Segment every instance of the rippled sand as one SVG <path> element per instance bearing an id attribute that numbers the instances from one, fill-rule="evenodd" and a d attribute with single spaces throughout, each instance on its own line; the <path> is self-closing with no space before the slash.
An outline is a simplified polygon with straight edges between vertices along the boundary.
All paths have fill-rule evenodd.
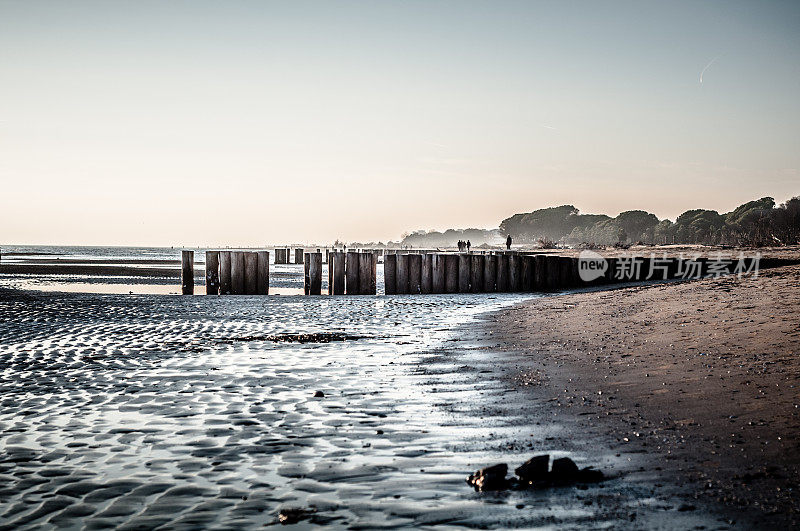
<path id="1" fill-rule="evenodd" d="M 500 461 L 516 466 L 545 445 L 549 427 L 539 405 L 519 409 L 497 372 L 499 359 L 487 344 L 475 342 L 469 331 L 476 315 L 526 298 L 513 295 L 477 295 L 368 297 L 194 297 L 52 294 L 0 291 L 0 528 L 48 525 L 76 528 L 237 528 L 277 524 L 280 509 L 299 508 L 307 511 L 301 525 L 328 523 L 343 527 L 421 526 L 443 524 L 473 527 L 612 526 L 630 522 L 630 511 L 639 512 L 639 521 L 657 528 L 670 505 L 651 496 L 646 485 L 627 485 L 620 477 L 584 490 L 571 488 L 529 492 L 474 493 L 463 481 L 471 470 Z M 275 342 L 270 334 L 343 332 L 362 338 L 324 343 Z M 594 456 L 572 455 L 576 462 L 613 468 L 613 456 Z"/>

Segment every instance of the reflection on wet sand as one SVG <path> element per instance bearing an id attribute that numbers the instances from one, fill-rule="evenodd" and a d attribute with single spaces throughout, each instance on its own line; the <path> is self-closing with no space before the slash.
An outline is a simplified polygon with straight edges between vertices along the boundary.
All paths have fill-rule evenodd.
<path id="1" fill-rule="evenodd" d="M 236 527 L 277 524 L 282 511 L 308 522 L 367 527 L 447 524 L 473 526 L 611 525 L 627 520 L 634 505 L 642 520 L 659 517 L 672 505 L 618 479 L 579 491 L 571 488 L 534 492 L 476 493 L 463 481 L 473 470 L 497 461 L 525 461 L 534 441 L 544 441 L 553 426 L 508 401 L 512 392 L 494 373 L 498 361 L 487 346 L 472 341 L 467 331 L 474 315 L 522 300 L 524 296 L 450 295 L 423 297 L 174 297 L 20 293 L 0 291 L 1 426 L 0 451 L 0 518 L 9 528 L 44 523 L 71 526 L 136 528 L 212 526 Z M 325 342 L 275 342 L 268 335 L 342 332 L 346 340 Z M 613 456 L 594 456 L 592 463 L 613 470 Z M 575 461 L 584 466 L 586 456 L 575 455 Z"/>

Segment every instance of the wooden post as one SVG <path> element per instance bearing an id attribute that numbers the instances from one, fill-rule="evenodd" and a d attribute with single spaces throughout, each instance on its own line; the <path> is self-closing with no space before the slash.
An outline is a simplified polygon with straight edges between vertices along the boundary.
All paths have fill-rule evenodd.
<path id="1" fill-rule="evenodd" d="M 442 255 L 445 261 L 445 293 L 458 293 L 459 277 L 459 257 L 454 254 L 447 254 Z"/>
<path id="2" fill-rule="evenodd" d="M 348 251 L 346 254 L 346 284 L 345 286 L 346 294 L 351 295 L 355 295 L 359 294 L 359 253 L 352 251 Z"/>
<path id="3" fill-rule="evenodd" d="M 421 275 L 420 292 L 423 294 L 431 294 L 433 289 L 432 274 L 433 274 L 432 267 L 432 254 L 426 253 L 421 256 Z"/>
<path id="4" fill-rule="evenodd" d="M 412 294 L 421 294 L 421 280 L 422 258 L 422 254 L 413 254 L 408 257 L 409 277 L 409 292 Z"/>
<path id="5" fill-rule="evenodd" d="M 480 254 L 471 254 L 471 266 L 470 289 L 472 293 L 480 293 L 483 289 L 484 255 Z"/>
<path id="6" fill-rule="evenodd" d="M 409 265 L 408 254 L 398 254 L 396 261 L 396 294 L 409 294 Z"/>
<path id="7" fill-rule="evenodd" d="M 497 255 L 496 278 L 496 287 L 498 292 L 505 292 L 509 291 L 508 282 L 508 256 L 505 254 Z"/>
<path id="8" fill-rule="evenodd" d="M 446 291 L 446 255 L 442 254 L 433 254 L 431 260 L 431 292 L 436 294 L 445 293 Z"/>
<path id="9" fill-rule="evenodd" d="M 470 292 L 471 280 L 471 255 L 467 253 L 460 253 L 458 256 L 459 261 L 458 266 L 458 293 L 466 293 Z"/>
<path id="10" fill-rule="evenodd" d="M 219 259 L 219 251 L 206 251 L 205 270 L 206 268 L 206 293 L 209 295 L 218 295 L 220 291 Z"/>
<path id="11" fill-rule="evenodd" d="M 249 295 L 253 295 L 257 293 L 258 270 L 257 263 L 257 253 L 249 251 L 244 253 L 244 263 L 245 267 L 244 280 L 244 294 Z"/>
<path id="12" fill-rule="evenodd" d="M 305 293 L 308 295 L 321 295 L 322 277 L 322 257 L 321 253 L 305 253 L 303 262 L 305 274 Z"/>
<path id="13" fill-rule="evenodd" d="M 396 294 L 396 268 L 397 262 L 395 254 L 388 254 L 384 256 L 384 273 L 385 295 L 392 295 Z"/>
<path id="14" fill-rule="evenodd" d="M 547 289 L 552 291 L 560 289 L 560 258 L 557 256 L 546 256 L 547 282 Z"/>
<path id="15" fill-rule="evenodd" d="M 181 272 L 182 294 L 187 295 L 192 295 L 194 292 L 194 251 L 186 251 L 185 249 L 182 253 L 182 267 Z"/>
<path id="16" fill-rule="evenodd" d="M 231 294 L 231 251 L 220 251 L 219 255 L 220 263 L 219 262 L 220 279 L 219 292 L 223 295 L 227 295 Z"/>
<path id="17" fill-rule="evenodd" d="M 497 281 L 497 258 L 495 255 L 487 254 L 484 257 L 483 292 L 497 292 L 496 279 Z"/>
<path id="18" fill-rule="evenodd" d="M 361 252 L 359 255 L 359 294 L 364 295 L 369 293 L 370 275 L 370 254 L 366 252 Z"/>
<path id="19" fill-rule="evenodd" d="M 520 255 L 521 263 L 521 291 L 526 292 L 530 292 L 534 290 L 535 264 L 535 257 L 532 255 Z"/>
<path id="20" fill-rule="evenodd" d="M 329 294 L 336 295 L 343 295 L 345 292 L 345 263 L 346 261 L 344 252 L 332 251 L 329 256 L 329 261 L 328 265 L 329 269 Z"/>
<path id="21" fill-rule="evenodd" d="M 549 289 L 547 281 L 547 267 L 549 264 L 546 255 L 538 254 L 540 255 L 535 255 L 534 266 L 534 289 L 537 291 L 546 291 Z"/>
<path id="22" fill-rule="evenodd" d="M 304 249 L 302 248 L 296 248 L 295 251 L 295 263 L 298 264 L 303 264 L 304 262 Z"/>
<path id="23" fill-rule="evenodd" d="M 508 255 L 508 290 L 511 292 L 520 292 L 522 289 L 521 262 L 521 257 L 515 253 Z"/>
<path id="24" fill-rule="evenodd" d="M 269 251 L 257 251 L 257 294 L 262 295 L 269 295 L 269 263 L 270 255 Z"/>
<path id="25" fill-rule="evenodd" d="M 231 294 L 236 295 L 240 295 L 244 294 L 245 284 L 245 274 L 244 253 L 241 251 L 233 251 L 231 254 Z"/>
<path id="26" fill-rule="evenodd" d="M 571 258 L 567 257 L 559 257 L 558 263 L 559 265 L 559 283 L 560 289 L 567 289 L 572 287 L 571 271 L 572 263 Z"/>
<path id="27" fill-rule="evenodd" d="M 376 295 L 377 291 L 377 266 L 378 260 L 377 255 L 373 252 L 371 252 L 369 257 L 370 261 L 369 265 L 370 269 L 370 281 L 368 287 L 368 294 L 372 295 Z"/>

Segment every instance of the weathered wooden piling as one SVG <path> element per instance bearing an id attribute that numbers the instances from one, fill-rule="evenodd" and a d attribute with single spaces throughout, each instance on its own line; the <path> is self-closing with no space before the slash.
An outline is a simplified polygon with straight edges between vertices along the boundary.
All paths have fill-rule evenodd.
<path id="1" fill-rule="evenodd" d="M 205 267 L 206 277 L 206 294 L 211 295 L 218 295 L 220 292 L 220 277 L 219 272 L 220 268 L 219 259 L 219 251 L 206 251 Z"/>
<path id="2" fill-rule="evenodd" d="M 445 293 L 458 293 L 459 273 L 459 256 L 452 254 L 446 254 L 448 255 L 443 255 L 445 263 Z"/>
<path id="3" fill-rule="evenodd" d="M 257 288 L 256 293 L 260 295 L 269 295 L 269 267 L 270 255 L 269 251 L 257 251 Z"/>
<path id="4" fill-rule="evenodd" d="M 244 253 L 241 251 L 231 251 L 231 294 L 236 295 L 240 295 L 244 294 L 245 286 L 245 274 Z"/>
<path id="5" fill-rule="evenodd" d="M 182 294 L 186 295 L 190 295 L 194 293 L 194 251 L 183 250 L 182 253 L 181 266 L 181 274 Z"/>
<path id="6" fill-rule="evenodd" d="M 548 291 L 554 291 L 559 289 L 560 285 L 560 261 L 558 256 L 545 256 L 546 268 L 546 282 L 545 286 Z"/>
<path id="7" fill-rule="evenodd" d="M 422 254 L 411 254 L 408 258 L 409 280 L 409 293 L 414 294 L 421 294 L 421 281 L 422 259 Z"/>
<path id="8" fill-rule="evenodd" d="M 496 267 L 496 290 L 499 292 L 505 292 L 509 291 L 508 280 L 508 255 L 504 254 L 501 254 L 496 257 L 497 262 Z"/>
<path id="9" fill-rule="evenodd" d="M 257 262 L 257 253 L 248 251 L 244 253 L 244 264 L 245 268 L 244 281 L 244 294 L 251 295 L 257 294 L 258 271 Z"/>
<path id="10" fill-rule="evenodd" d="M 549 263 L 546 255 L 538 254 L 534 256 L 534 291 L 548 291 L 549 289 L 547 282 L 547 267 Z"/>
<path id="11" fill-rule="evenodd" d="M 433 289 L 432 272 L 432 254 L 426 253 L 421 255 L 421 273 L 420 292 L 423 294 L 431 294 Z"/>
<path id="12" fill-rule="evenodd" d="M 572 262 L 571 258 L 567 257 L 558 257 L 559 271 L 559 285 L 560 289 L 567 289 L 572 287 L 572 281 L 571 274 Z"/>
<path id="13" fill-rule="evenodd" d="M 409 283 L 409 254 L 398 254 L 396 260 L 396 294 L 407 294 L 410 292 Z"/>
<path id="14" fill-rule="evenodd" d="M 522 261 L 520 255 L 513 253 L 508 255 L 508 291 L 513 292 L 518 292 L 522 291 Z"/>
<path id="15" fill-rule="evenodd" d="M 442 254 L 432 254 L 432 293 L 438 294 L 446 292 L 446 255 Z"/>
<path id="16" fill-rule="evenodd" d="M 345 262 L 346 260 L 345 274 L 346 278 L 345 289 L 345 293 L 349 295 L 355 295 L 359 294 L 359 253 L 352 251 L 347 251 Z"/>
<path id="17" fill-rule="evenodd" d="M 346 278 L 345 273 L 346 254 L 344 252 L 336 251 L 331 251 L 328 258 L 329 278 L 329 283 L 328 292 L 332 295 L 343 295 L 345 291 Z"/>
<path id="18" fill-rule="evenodd" d="M 472 254 L 471 257 L 470 284 L 470 291 L 473 293 L 480 293 L 483 289 L 484 255 L 482 254 Z"/>
<path id="19" fill-rule="evenodd" d="M 302 248 L 296 248 L 295 251 L 295 263 L 298 264 L 303 264 L 304 262 L 304 249 Z"/>
<path id="20" fill-rule="evenodd" d="M 471 282 L 471 274 L 472 264 L 471 255 L 467 253 L 460 253 L 458 256 L 459 260 L 458 265 L 458 293 L 466 293 L 470 292 Z"/>
<path id="21" fill-rule="evenodd" d="M 219 256 L 219 293 L 222 295 L 229 295 L 232 291 L 231 268 L 231 251 L 220 251 Z"/>
<path id="22" fill-rule="evenodd" d="M 569 259 L 571 260 L 569 271 L 570 271 L 571 287 L 578 288 L 583 286 L 583 283 L 580 277 L 579 266 L 579 258 L 573 257 Z"/>
<path id="23" fill-rule="evenodd" d="M 396 294 L 396 276 L 397 254 L 387 254 L 384 258 L 384 275 L 385 295 L 392 295 Z"/>
<path id="24" fill-rule="evenodd" d="M 496 283 L 497 279 L 497 256 L 489 254 L 484 256 L 483 291 L 488 293 L 497 291 L 497 287 Z"/>
<path id="25" fill-rule="evenodd" d="M 374 295 L 376 292 L 376 258 L 374 252 L 367 252 L 359 254 L 359 293 L 362 295 Z"/>
<path id="26" fill-rule="evenodd" d="M 304 287 L 305 295 L 321 295 L 322 277 L 322 257 L 321 253 L 305 253 L 303 261 L 304 267 Z"/>
<path id="27" fill-rule="evenodd" d="M 526 292 L 530 292 L 534 291 L 535 285 L 535 256 L 531 255 L 520 255 L 521 263 L 521 291 Z"/>

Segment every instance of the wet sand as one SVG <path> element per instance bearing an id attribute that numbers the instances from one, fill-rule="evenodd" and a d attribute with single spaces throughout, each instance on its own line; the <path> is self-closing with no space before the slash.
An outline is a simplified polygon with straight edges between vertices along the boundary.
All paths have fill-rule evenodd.
<path id="1" fill-rule="evenodd" d="M 477 316 L 531 298 L 517 295 L 464 295 L 349 297 L 199 297 L 88 295 L 0 291 L 0 528 L 36 528 L 43 525 L 73 528 L 240 528 L 279 524 L 280 512 L 300 508 L 301 526 L 328 524 L 338 527 L 458 527 L 661 528 L 727 528 L 713 512 L 680 510 L 684 501 L 673 492 L 659 489 L 649 478 L 625 475 L 626 459 L 599 441 L 583 448 L 560 442 L 563 438 L 584 439 L 552 416 L 547 401 L 531 401 L 526 391 L 504 377 L 514 355 L 473 334 Z M 611 476 L 604 483 L 528 491 L 475 493 L 464 481 L 473 470 L 502 461 L 516 466 L 540 451 L 572 457 L 580 466 L 596 465 Z M 343 341 L 278 341 L 290 334 L 322 334 L 323 338 L 335 331 Z"/>
<path id="2" fill-rule="evenodd" d="M 620 456 L 625 476 L 632 481 L 646 478 L 659 486 L 658 492 L 684 492 L 688 509 L 716 511 L 747 529 L 800 525 L 800 306 L 796 300 L 800 285 L 800 267 L 794 266 L 762 271 L 758 278 L 724 278 L 540 298 L 487 318 L 484 334 L 497 340 L 493 346 L 509 355 L 507 382 L 527 391 L 530 401 L 547 401 L 552 419 L 568 428 L 555 439 L 568 448 L 609 447 Z"/>

